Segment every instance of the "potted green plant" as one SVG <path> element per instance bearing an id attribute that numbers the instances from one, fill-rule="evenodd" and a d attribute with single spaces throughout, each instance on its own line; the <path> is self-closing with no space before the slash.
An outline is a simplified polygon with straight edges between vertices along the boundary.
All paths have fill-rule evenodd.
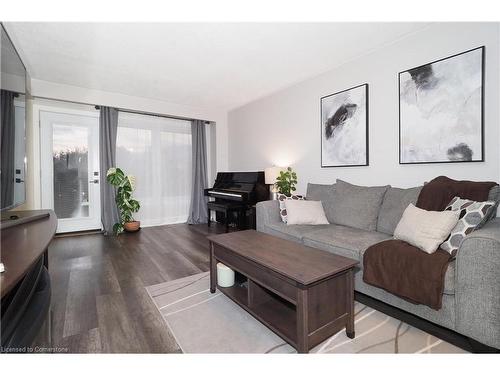
<path id="1" fill-rule="evenodd" d="M 280 175 L 276 179 L 276 185 L 278 189 L 279 193 L 284 194 L 287 196 L 291 196 L 293 191 L 297 190 L 295 186 L 297 183 L 297 174 L 293 171 L 291 167 L 289 167 L 284 171 L 280 171 Z"/>
<path id="2" fill-rule="evenodd" d="M 134 232 L 140 230 L 140 221 L 134 220 L 133 213 L 136 213 L 140 208 L 140 202 L 132 198 L 132 194 L 135 187 L 135 176 L 127 175 L 119 168 L 110 168 L 107 172 L 106 178 L 109 183 L 117 188 L 116 193 L 116 199 L 115 199 L 119 213 L 119 222 L 114 224 L 113 229 L 114 233 L 117 235 L 121 233 L 125 230 L 129 232 Z"/>

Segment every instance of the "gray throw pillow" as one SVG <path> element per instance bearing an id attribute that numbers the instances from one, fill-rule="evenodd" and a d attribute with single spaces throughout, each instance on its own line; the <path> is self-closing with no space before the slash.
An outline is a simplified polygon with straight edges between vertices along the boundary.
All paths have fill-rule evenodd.
<path id="1" fill-rule="evenodd" d="M 454 197 L 444 211 L 455 211 L 460 213 L 460 217 L 458 222 L 449 235 L 445 242 L 441 243 L 441 249 L 445 250 L 452 255 L 454 255 L 467 235 L 481 227 L 487 219 L 491 210 L 495 207 L 496 203 L 495 201 L 490 201 L 478 202 L 458 197 Z"/>
<path id="2" fill-rule="evenodd" d="M 385 195 L 379 212 L 377 224 L 377 231 L 391 235 L 393 235 L 395 229 L 408 205 L 411 203 L 415 205 L 422 187 L 407 188 L 405 189 L 392 187 L 388 189 Z"/>
<path id="3" fill-rule="evenodd" d="M 330 223 L 332 222 L 334 205 L 333 202 L 333 193 L 335 188 L 335 184 L 327 184 L 329 185 L 321 184 L 316 184 L 308 183 L 307 187 L 306 200 L 321 201 L 323 206 L 324 211 L 327 218 Z"/>
<path id="4" fill-rule="evenodd" d="M 331 222 L 337 224 L 375 232 L 379 210 L 386 192 L 390 186 L 384 186 L 370 187 L 353 185 L 338 179 L 333 194 L 333 216 Z"/>

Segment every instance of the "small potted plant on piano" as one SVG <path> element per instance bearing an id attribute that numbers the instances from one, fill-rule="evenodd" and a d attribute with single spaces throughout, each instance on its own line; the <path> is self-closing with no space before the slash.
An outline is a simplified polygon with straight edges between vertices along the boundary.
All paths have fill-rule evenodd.
<path id="1" fill-rule="evenodd" d="M 140 202 L 132 198 L 132 194 L 135 188 L 135 177 L 131 175 L 127 175 L 119 168 L 110 168 L 107 172 L 106 178 L 109 183 L 117 188 L 116 193 L 116 199 L 115 199 L 119 213 L 119 217 L 120 221 L 113 226 L 113 232 L 117 235 L 123 232 L 124 230 L 128 232 L 137 232 L 140 228 L 140 221 L 134 220 L 133 213 L 137 213 L 140 208 Z"/>
<path id="2" fill-rule="evenodd" d="M 286 171 L 280 171 L 279 175 L 276 179 L 276 184 L 279 193 L 283 194 L 289 197 L 293 194 L 291 193 L 296 190 L 297 178 L 297 174 L 293 171 L 291 167 L 287 167 Z"/>

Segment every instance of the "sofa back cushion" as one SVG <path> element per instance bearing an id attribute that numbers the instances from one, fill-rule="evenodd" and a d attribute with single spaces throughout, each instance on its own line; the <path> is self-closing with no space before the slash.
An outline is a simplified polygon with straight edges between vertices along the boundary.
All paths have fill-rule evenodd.
<path id="1" fill-rule="evenodd" d="M 316 184 L 308 183 L 307 187 L 306 198 L 307 200 L 320 201 L 322 202 L 323 207 L 326 217 L 331 224 L 332 222 L 334 205 L 333 204 L 333 193 L 335 188 L 335 184 L 330 184 L 326 185 L 322 184 Z"/>
<path id="2" fill-rule="evenodd" d="M 377 221 L 379 210 L 386 192 L 390 186 L 384 186 L 370 187 L 353 185 L 338 179 L 333 194 L 332 218 L 328 220 L 333 223 L 370 231 L 375 231 L 377 226 Z"/>
<path id="3" fill-rule="evenodd" d="M 405 189 L 392 187 L 388 189 L 385 195 L 379 212 L 377 224 L 377 231 L 387 234 L 392 235 L 405 210 L 408 206 L 411 203 L 415 205 L 422 186 Z"/>

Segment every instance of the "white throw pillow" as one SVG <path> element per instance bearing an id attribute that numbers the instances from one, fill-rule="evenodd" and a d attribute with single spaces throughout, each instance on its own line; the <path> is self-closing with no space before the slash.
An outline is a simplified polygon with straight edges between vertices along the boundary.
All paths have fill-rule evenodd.
<path id="1" fill-rule="evenodd" d="M 427 211 L 416 207 L 411 203 L 405 210 L 402 217 L 397 226 L 394 233 L 394 238 L 402 240 L 412 245 L 417 247 L 430 254 L 434 253 L 448 236 L 459 220 L 459 213 L 455 211 Z"/>
<path id="2" fill-rule="evenodd" d="M 323 207 L 321 201 L 293 200 L 286 200 L 285 202 L 287 213 L 287 225 L 301 225 L 299 224 L 316 225 L 329 224 L 329 223 L 325 215 Z"/>
<path id="3" fill-rule="evenodd" d="M 284 194 L 280 193 L 278 193 L 277 197 L 279 204 L 279 210 L 280 216 L 283 222 L 287 224 L 287 212 L 285 202 L 289 200 L 306 200 L 304 199 L 306 198 L 301 195 L 295 195 L 288 196 Z"/>

